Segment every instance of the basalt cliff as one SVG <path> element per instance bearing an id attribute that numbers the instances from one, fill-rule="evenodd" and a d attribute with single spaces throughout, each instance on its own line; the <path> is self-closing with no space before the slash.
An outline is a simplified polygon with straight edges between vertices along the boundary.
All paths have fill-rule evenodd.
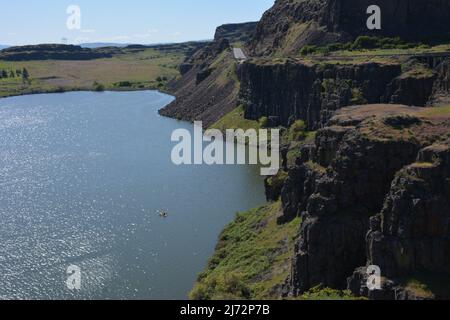
<path id="1" fill-rule="evenodd" d="M 277 0 L 272 8 L 265 13 L 258 25 L 255 35 L 249 45 L 250 51 L 257 55 L 264 55 L 276 53 L 288 55 L 294 54 L 305 45 L 318 45 L 349 41 L 361 35 L 368 35 L 401 37 L 409 40 L 434 39 L 446 34 L 450 31 L 449 21 L 450 17 L 450 5 L 449 1 L 433 0 L 306 0 Z M 367 8 L 372 5 L 377 5 L 381 8 L 382 18 L 382 30 L 368 30 L 367 25 Z"/>
<path id="2" fill-rule="evenodd" d="M 249 25 L 243 25 L 244 38 L 249 39 L 243 48 L 248 57 L 245 61 L 235 59 L 232 48 L 241 46 L 238 26 L 219 29 L 213 42 L 195 52 L 179 67 L 183 76 L 170 84 L 177 100 L 161 111 L 162 115 L 188 120 L 203 120 L 209 126 L 218 122 L 243 121 L 255 127 L 279 127 L 283 134 L 281 153 L 283 167 L 278 176 L 266 179 L 266 192 L 271 204 L 238 217 L 222 234 L 216 252 L 190 295 L 195 299 L 234 298 L 323 298 L 321 289 L 327 289 L 325 298 L 360 297 L 375 299 L 429 299 L 450 298 L 450 223 L 450 41 L 444 37 L 450 33 L 450 2 L 438 0 L 278 0 L 264 15 L 249 37 Z M 366 25 L 368 5 L 377 5 L 381 8 L 383 29 L 369 31 Z M 381 288 L 368 289 L 369 266 L 377 266 L 381 272 Z M 304 54 L 311 45 L 319 54 Z"/>
<path id="3" fill-rule="evenodd" d="M 398 105 L 365 105 L 345 108 L 337 112 L 323 129 L 319 130 L 314 141 L 301 146 L 300 155 L 291 169 L 281 192 L 283 212 L 279 219 L 281 224 L 300 215 L 303 221 L 295 249 L 292 271 L 287 287 L 290 294 L 296 296 L 316 286 L 344 289 L 348 286 L 355 294 L 374 295 L 373 297 L 394 298 L 408 297 L 408 279 L 428 274 L 441 275 L 444 280 L 449 271 L 448 267 L 450 207 L 449 143 L 450 109 L 421 108 Z M 367 291 L 367 269 L 368 265 L 379 265 L 384 279 L 383 290 Z"/>

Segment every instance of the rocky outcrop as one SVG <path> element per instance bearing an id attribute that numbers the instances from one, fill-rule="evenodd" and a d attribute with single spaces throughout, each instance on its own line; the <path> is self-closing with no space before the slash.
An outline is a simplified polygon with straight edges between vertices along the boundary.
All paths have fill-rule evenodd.
<path id="1" fill-rule="evenodd" d="M 249 46 L 253 54 L 264 55 L 276 53 L 289 54 L 296 54 L 304 45 L 322 45 L 337 42 L 347 42 L 361 35 L 398 36 L 407 39 L 419 39 L 437 35 L 441 35 L 450 32 L 450 2 L 440 0 L 305 0 L 277 0 L 272 8 L 266 12 L 257 27 L 255 35 Z M 372 31 L 367 28 L 366 23 L 368 16 L 366 12 L 369 5 L 377 5 L 381 8 L 382 16 L 382 29 Z"/>
<path id="2" fill-rule="evenodd" d="M 296 246 L 289 289 L 294 296 L 319 285 L 342 289 L 347 288 L 347 278 L 351 276 L 354 270 L 367 262 L 374 263 L 379 262 L 382 267 L 402 273 L 405 269 L 398 269 L 398 261 L 377 261 L 367 254 L 367 246 L 374 242 L 371 236 L 367 237 L 368 231 L 376 225 L 375 220 L 393 223 L 398 230 L 405 231 L 411 220 L 405 225 L 397 223 L 405 216 L 419 219 L 410 228 L 429 228 L 422 224 L 424 215 L 423 211 L 416 216 L 413 209 L 397 202 L 387 200 L 390 205 L 383 205 L 392 193 L 399 196 L 398 190 L 392 191 L 401 180 L 401 173 L 421 166 L 428 169 L 429 165 L 410 165 L 416 161 L 425 162 L 440 158 L 446 159 L 443 155 L 433 156 L 437 147 L 426 148 L 435 142 L 447 146 L 448 142 L 436 142 L 447 135 L 450 124 L 448 115 L 442 118 L 427 115 L 425 109 L 394 105 L 370 105 L 358 107 L 344 108 L 333 117 L 326 128 L 318 131 L 313 150 L 308 147 L 308 156 L 300 156 L 296 167 L 291 170 L 282 191 L 284 214 L 280 222 L 288 221 L 301 214 L 303 221 L 299 239 Z M 417 229 L 411 229 L 405 236 L 417 235 L 422 240 L 437 236 L 434 242 L 414 242 L 414 246 L 424 254 L 435 245 L 440 248 L 435 250 L 437 256 L 428 261 L 428 270 L 444 270 L 438 267 L 446 261 L 437 259 L 449 248 L 438 237 L 445 238 L 447 230 L 440 230 L 438 225 L 447 223 L 446 216 L 450 214 L 444 195 L 448 195 L 448 168 L 446 160 L 437 162 L 446 168 L 429 176 L 430 182 L 420 190 L 427 197 L 422 202 L 425 208 L 439 204 L 436 208 L 445 209 L 438 220 L 433 213 L 428 222 L 437 222 L 431 228 L 439 228 L 438 233 L 416 233 Z M 374 247 L 389 250 L 406 248 L 386 243 L 375 242 Z M 379 252 L 378 259 L 398 257 L 397 253 Z M 392 220 L 392 214 L 381 213 L 383 218 L 373 218 L 379 212 L 392 212 L 400 216 Z M 421 265 L 417 263 L 408 267 L 416 271 Z M 374 232 L 373 239 L 379 239 L 380 235 Z M 424 261 L 428 256 L 423 256 L 420 261 Z"/>
<path id="3" fill-rule="evenodd" d="M 371 227 L 367 235 L 368 265 L 376 265 L 380 267 L 383 277 L 387 279 L 381 291 L 373 293 L 368 291 L 364 282 L 359 280 L 365 268 L 358 269 L 349 281 L 350 288 L 357 294 L 361 294 L 371 297 L 375 295 L 392 296 L 398 299 L 411 298 L 412 294 L 405 285 L 403 280 L 421 273 L 431 273 L 436 275 L 449 274 L 450 270 L 450 147 L 450 140 L 424 148 L 420 151 L 416 162 L 406 167 L 399 172 L 393 182 L 381 213 L 371 218 Z M 450 296 L 438 296 L 435 298 L 450 298 Z"/>
<path id="4" fill-rule="evenodd" d="M 240 101 L 244 106 L 246 118 L 257 120 L 263 117 L 269 117 L 277 125 L 288 126 L 296 120 L 304 120 L 311 131 L 324 126 L 335 111 L 343 107 L 366 103 L 385 103 L 426 106 L 440 94 L 443 98 L 450 96 L 448 89 L 448 58 L 433 69 L 414 60 L 405 63 L 408 67 L 402 67 L 402 63 L 356 63 L 352 64 L 326 63 L 318 63 L 314 64 L 294 59 L 254 59 L 244 63 L 239 70 L 239 77 L 241 82 Z"/>
<path id="5" fill-rule="evenodd" d="M 226 39 L 231 43 L 239 42 L 242 43 L 246 43 L 252 38 L 257 26 L 257 22 L 250 22 L 246 23 L 228 24 L 219 26 L 216 30 L 214 38 L 215 40 Z"/>
<path id="6" fill-rule="evenodd" d="M 436 106 L 446 106 L 450 105 L 450 58 L 449 58 L 442 61 L 436 66 L 437 78 L 434 83 L 432 96 L 430 100 L 430 104 Z"/>

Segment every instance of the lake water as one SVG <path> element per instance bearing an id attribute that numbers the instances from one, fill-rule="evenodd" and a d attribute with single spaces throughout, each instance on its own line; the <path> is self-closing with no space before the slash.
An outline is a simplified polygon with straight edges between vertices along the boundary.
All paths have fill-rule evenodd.
<path id="1" fill-rule="evenodd" d="M 263 183 L 257 166 L 174 166 L 169 156 L 174 145 L 170 140 L 172 130 L 180 128 L 193 129 L 191 124 L 160 117 L 156 111 L 173 100 L 171 96 L 152 91 L 121 93 L 98 93 L 86 92 L 34 95 L 0 99 L 0 299 L 184 299 L 212 254 L 221 230 L 234 218 L 236 212 L 248 209 L 264 203 Z M 81 291 L 71 291 L 66 287 L 67 269 L 72 264 L 81 269 Z M 157 214 L 157 210 L 167 210 L 170 215 L 163 219 Z"/>

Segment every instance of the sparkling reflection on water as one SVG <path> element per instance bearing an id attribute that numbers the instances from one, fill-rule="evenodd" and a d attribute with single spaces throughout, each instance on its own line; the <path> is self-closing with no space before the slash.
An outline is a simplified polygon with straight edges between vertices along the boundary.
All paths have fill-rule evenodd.
<path id="1" fill-rule="evenodd" d="M 235 213 L 264 203 L 263 185 L 258 168 L 250 166 L 193 166 L 175 167 L 170 160 L 171 147 L 170 134 L 177 128 L 193 129 L 190 124 L 158 117 L 157 110 L 172 101 L 172 97 L 157 91 L 122 93 L 95 93 L 85 92 L 37 95 L 0 99 L 0 299 L 19 299 L 167 299 L 184 298 L 213 251 L 218 235 L 224 226 L 233 219 Z M 70 292 L 65 285 L 67 266 L 74 264 L 82 269 L 82 287 L 80 291 Z M 166 220 L 155 214 L 160 209 L 168 210 L 171 214 Z"/>

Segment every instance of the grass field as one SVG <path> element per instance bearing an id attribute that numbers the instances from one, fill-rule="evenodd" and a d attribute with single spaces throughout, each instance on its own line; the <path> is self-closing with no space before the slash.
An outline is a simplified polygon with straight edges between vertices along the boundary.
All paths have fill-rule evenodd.
<path id="1" fill-rule="evenodd" d="M 302 60 L 311 64 L 323 61 L 330 64 L 357 64 L 370 62 L 387 64 L 403 62 L 407 60 L 412 56 L 416 55 L 437 54 L 450 54 L 450 44 L 443 44 L 425 48 L 420 47 L 405 49 L 400 49 L 396 48 L 390 49 L 381 49 L 383 48 L 373 49 L 347 50 L 339 50 L 327 53 L 317 52 L 306 55 L 299 54 L 296 58 L 301 57 Z"/>
<path id="2" fill-rule="evenodd" d="M 131 50 L 123 54 L 118 54 L 110 58 L 81 61 L 47 60 L 37 61 L 20 61 L 16 62 L 0 61 L 0 68 L 8 71 L 26 68 L 30 75 L 30 83 L 24 83 L 21 77 L 0 79 L 0 97 L 33 93 L 78 90 L 120 90 L 165 89 L 166 82 L 179 75 L 177 68 L 185 56 L 181 53 L 163 53 L 154 49 L 146 49 L 141 51 Z"/>

